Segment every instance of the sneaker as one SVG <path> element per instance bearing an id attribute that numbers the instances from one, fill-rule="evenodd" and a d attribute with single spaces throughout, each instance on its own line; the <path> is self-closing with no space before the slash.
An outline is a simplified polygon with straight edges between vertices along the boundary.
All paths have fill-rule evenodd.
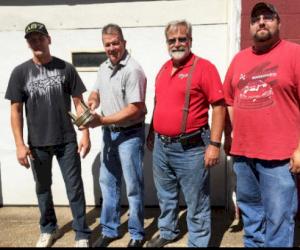
<path id="1" fill-rule="evenodd" d="M 59 230 L 57 227 L 53 232 L 49 233 L 42 233 L 41 232 L 40 237 L 36 245 L 36 247 L 41 247 L 39 248 L 45 247 L 49 247 L 53 245 L 54 241 L 58 239 L 61 235 Z"/>
<path id="2" fill-rule="evenodd" d="M 75 247 L 78 248 L 89 248 L 89 240 L 87 239 L 79 239 L 81 240 L 76 240 L 75 243 Z"/>

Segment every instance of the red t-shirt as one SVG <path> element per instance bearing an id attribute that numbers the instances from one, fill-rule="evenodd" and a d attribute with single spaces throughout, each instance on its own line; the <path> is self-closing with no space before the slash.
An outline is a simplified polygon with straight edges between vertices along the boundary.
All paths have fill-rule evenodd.
<path id="1" fill-rule="evenodd" d="M 172 69 L 172 59 L 166 62 L 161 69 L 156 78 L 155 91 L 155 99 L 156 101 L 153 120 L 154 129 L 157 133 L 168 136 L 177 136 L 181 134 L 181 127 L 183 116 L 183 112 L 187 82 L 188 73 L 195 59 L 195 55 L 191 53 L 184 65 L 171 75 Z M 217 71 L 214 65 L 205 59 L 199 58 L 193 73 L 190 94 L 190 101 L 186 129 L 186 133 L 192 132 L 198 129 L 208 123 L 208 116 L 209 104 L 220 100 L 224 98 L 221 80 Z"/>
<path id="2" fill-rule="evenodd" d="M 233 107 L 233 137 L 231 153 L 237 155 L 268 160 L 281 160 L 290 158 L 297 146 L 299 141 L 300 131 L 300 114 L 299 110 L 300 104 L 300 46 L 296 44 L 285 41 L 281 41 L 272 49 L 267 53 L 258 55 L 253 52 L 251 48 L 245 49 L 236 55 L 231 64 L 226 75 L 224 85 L 224 91 L 227 104 Z"/>

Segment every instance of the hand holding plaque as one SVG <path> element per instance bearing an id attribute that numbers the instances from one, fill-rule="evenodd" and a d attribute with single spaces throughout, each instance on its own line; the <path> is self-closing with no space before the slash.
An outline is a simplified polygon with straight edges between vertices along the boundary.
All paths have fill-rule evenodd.
<path id="1" fill-rule="evenodd" d="M 68 113 L 70 116 L 72 120 L 73 124 L 75 124 L 79 129 L 82 126 L 86 125 L 88 122 L 92 121 L 94 117 L 89 108 L 84 102 L 80 102 L 81 106 L 83 109 L 83 113 L 82 113 L 78 116 L 74 115 L 70 110 Z"/>

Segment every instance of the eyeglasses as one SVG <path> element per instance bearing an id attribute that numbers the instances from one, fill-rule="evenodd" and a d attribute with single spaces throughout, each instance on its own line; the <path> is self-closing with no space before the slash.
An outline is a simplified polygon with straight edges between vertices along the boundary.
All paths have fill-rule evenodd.
<path id="1" fill-rule="evenodd" d="M 174 45 L 176 42 L 177 41 L 180 43 L 185 43 L 190 39 L 187 37 L 178 37 L 180 38 L 175 38 L 167 39 L 167 43 L 170 45 Z"/>
<path id="2" fill-rule="evenodd" d="M 260 15 L 252 17 L 251 18 L 251 24 L 254 24 L 260 22 L 261 18 L 262 18 L 264 22 L 269 22 L 273 21 L 276 17 L 276 15 L 272 14 L 263 14 L 265 15 Z"/>

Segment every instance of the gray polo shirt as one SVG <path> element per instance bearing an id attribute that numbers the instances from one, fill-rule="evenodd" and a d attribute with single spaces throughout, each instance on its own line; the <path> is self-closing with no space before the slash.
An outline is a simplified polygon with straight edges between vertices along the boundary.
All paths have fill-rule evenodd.
<path id="1" fill-rule="evenodd" d="M 146 78 L 143 70 L 139 64 L 133 59 L 127 51 L 126 51 L 123 57 L 120 62 L 116 65 L 112 65 L 109 59 L 102 63 L 99 68 L 96 81 L 93 90 L 99 91 L 100 97 L 100 106 L 102 115 L 107 116 L 118 112 L 124 108 L 131 103 L 141 102 L 145 102 L 146 82 Z M 145 120 L 146 109 L 144 113 L 139 119 L 135 120 L 128 121 L 117 125 L 118 126 L 127 127 Z"/>

